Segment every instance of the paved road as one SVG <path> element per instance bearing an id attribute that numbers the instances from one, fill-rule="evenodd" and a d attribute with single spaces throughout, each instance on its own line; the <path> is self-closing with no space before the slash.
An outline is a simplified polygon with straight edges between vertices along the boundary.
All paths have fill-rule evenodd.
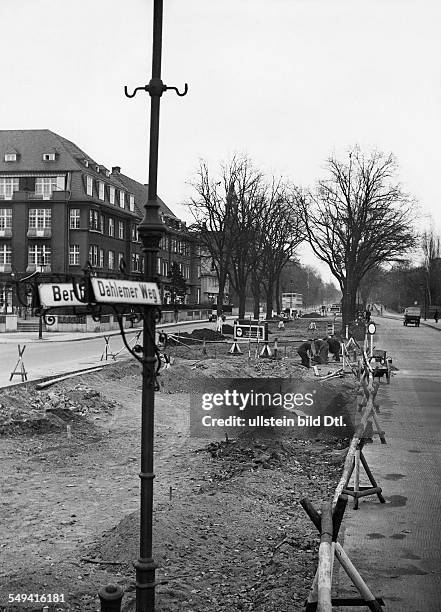
<path id="1" fill-rule="evenodd" d="M 386 349 L 399 369 L 389 386 L 382 382 L 378 398 L 381 408 L 381 423 L 386 432 L 387 445 L 381 445 L 378 440 L 364 448 L 367 460 L 387 500 L 386 504 L 379 504 L 376 497 L 363 498 L 358 511 L 348 510 L 345 522 L 345 548 L 358 569 L 376 595 L 385 597 L 387 612 L 436 612 L 441 610 L 441 405 L 441 336 L 438 330 L 427 327 L 404 327 L 401 320 L 376 319 L 378 332 L 375 341 L 376 347 Z M 342 594 L 349 593 L 343 587 Z M 342 580 L 342 586 L 349 584 Z"/>
<path id="2" fill-rule="evenodd" d="M 12 343 L 2 344 L 0 335 L 0 387 L 21 383 L 21 376 L 14 376 L 12 383 L 8 380 L 18 358 L 17 344 L 27 344 L 23 357 L 29 380 L 65 373 L 102 364 L 101 358 L 105 345 L 105 341 L 103 337 L 73 341 L 59 342 L 46 341 L 26 343 L 21 334 L 17 334 L 17 339 Z M 169 333 L 179 330 L 189 332 L 199 327 L 215 328 L 215 324 L 207 321 L 181 324 L 170 326 L 164 326 L 165 331 Z M 119 359 L 130 356 L 124 346 L 120 335 L 111 335 L 109 346 L 113 354 L 121 351 Z M 134 333 L 129 334 L 128 339 L 134 338 Z M 81 333 L 76 335 L 81 338 Z M 134 332 L 138 330 L 128 330 Z M 162 328 L 161 324 L 158 329 Z"/>

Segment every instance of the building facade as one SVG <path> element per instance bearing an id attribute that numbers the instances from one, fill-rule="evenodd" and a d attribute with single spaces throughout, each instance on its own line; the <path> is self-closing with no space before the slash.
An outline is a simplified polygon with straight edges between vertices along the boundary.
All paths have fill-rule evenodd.
<path id="1" fill-rule="evenodd" d="M 95 161 L 75 144 L 48 130 L 0 130 L 0 308 L 12 307 L 11 274 L 21 276 L 38 270 L 44 278 L 65 278 L 73 274 L 80 274 L 88 261 L 100 276 L 117 278 L 123 274 L 136 279 L 143 271 L 142 253 L 137 228 L 143 216 L 143 206 L 147 200 L 147 187 L 122 174 L 120 167 L 109 168 Z M 158 259 L 158 271 L 165 302 L 169 293 L 167 276 L 172 262 L 176 261 L 187 283 L 186 302 L 197 302 L 198 293 L 198 265 L 195 238 L 163 202 L 159 201 L 165 232 Z"/>

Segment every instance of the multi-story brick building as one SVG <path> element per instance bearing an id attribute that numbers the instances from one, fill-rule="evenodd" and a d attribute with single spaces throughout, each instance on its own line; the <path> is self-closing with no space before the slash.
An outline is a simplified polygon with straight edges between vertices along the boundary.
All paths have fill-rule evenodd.
<path id="1" fill-rule="evenodd" d="M 142 272 L 141 244 L 138 239 L 137 227 L 143 215 L 143 206 L 147 199 L 147 187 L 122 174 L 119 167 L 109 168 L 96 162 L 73 143 L 49 130 L 0 130 L 0 305 L 12 304 L 11 273 L 20 275 L 38 270 L 46 278 L 80 273 L 86 262 L 90 262 L 100 276 L 117 277 L 121 275 L 119 263 L 123 259 L 126 264 L 126 272 L 134 278 Z M 158 266 L 166 302 L 167 298 L 167 276 L 172 260 L 177 262 L 188 284 L 187 301 L 196 302 L 199 295 L 196 250 L 195 240 L 183 224 L 161 200 L 160 211 L 165 224 L 165 234 L 159 255 Z"/>

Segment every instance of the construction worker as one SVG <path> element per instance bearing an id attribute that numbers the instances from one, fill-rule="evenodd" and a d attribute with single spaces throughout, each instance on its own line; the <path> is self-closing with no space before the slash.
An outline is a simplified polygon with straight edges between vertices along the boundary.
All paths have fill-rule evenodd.
<path id="1" fill-rule="evenodd" d="M 328 354 L 329 346 L 327 341 L 319 338 L 314 340 L 315 350 L 315 354 L 314 361 L 321 364 L 326 364 L 328 361 Z"/>
<path id="2" fill-rule="evenodd" d="M 308 341 L 304 342 L 299 346 L 297 350 L 298 354 L 301 358 L 301 365 L 302 365 L 308 368 L 310 367 L 311 358 L 312 354 L 311 348 L 314 340 L 310 339 Z"/>
<path id="3" fill-rule="evenodd" d="M 326 340 L 329 348 L 329 352 L 334 355 L 334 360 L 337 362 L 341 361 L 340 360 L 340 356 L 341 346 L 340 342 L 334 337 L 330 336 L 326 338 Z"/>

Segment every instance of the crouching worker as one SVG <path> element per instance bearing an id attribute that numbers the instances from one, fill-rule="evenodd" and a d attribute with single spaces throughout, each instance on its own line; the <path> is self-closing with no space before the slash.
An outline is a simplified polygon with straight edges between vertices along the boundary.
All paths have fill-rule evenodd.
<path id="1" fill-rule="evenodd" d="M 319 338 L 314 340 L 314 346 L 315 352 L 314 359 L 315 363 L 324 364 L 328 363 L 328 354 L 329 346 L 327 341 Z"/>
<path id="2" fill-rule="evenodd" d="M 312 352 L 311 354 L 312 339 L 307 340 L 309 341 L 304 342 L 298 347 L 297 352 L 301 359 L 301 365 L 302 365 L 308 368 L 310 367 L 311 358 Z"/>
<path id="3" fill-rule="evenodd" d="M 339 341 L 335 338 L 333 337 L 328 337 L 326 340 L 328 344 L 329 348 L 329 352 L 334 356 L 334 360 L 337 362 L 341 361 L 340 360 L 340 355 L 341 345 Z"/>

